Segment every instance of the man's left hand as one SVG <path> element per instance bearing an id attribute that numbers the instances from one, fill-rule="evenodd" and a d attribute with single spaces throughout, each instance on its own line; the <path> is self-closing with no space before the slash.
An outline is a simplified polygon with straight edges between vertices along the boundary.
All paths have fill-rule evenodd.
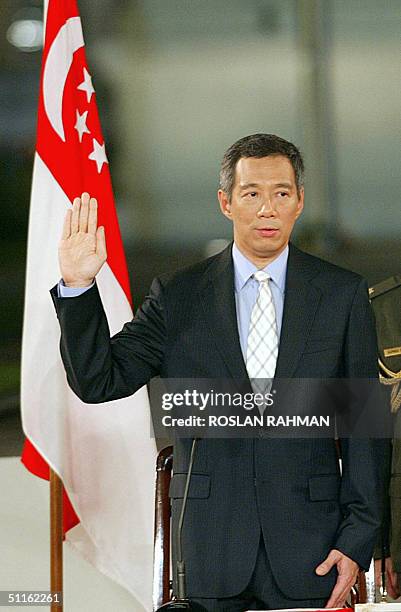
<path id="1" fill-rule="evenodd" d="M 336 549 L 333 549 L 322 563 L 315 570 L 316 574 L 322 576 L 327 574 L 333 566 L 337 566 L 338 577 L 335 586 L 325 607 L 328 608 L 339 608 L 344 606 L 348 595 L 357 578 L 359 567 L 357 563 Z"/>

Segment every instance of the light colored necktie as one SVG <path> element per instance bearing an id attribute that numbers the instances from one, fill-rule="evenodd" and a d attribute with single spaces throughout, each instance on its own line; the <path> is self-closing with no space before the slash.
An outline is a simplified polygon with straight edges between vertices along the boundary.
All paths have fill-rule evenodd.
<path id="1" fill-rule="evenodd" d="M 248 374 L 251 381 L 252 387 L 255 393 L 266 393 L 270 390 L 276 367 L 278 352 L 278 338 L 275 309 L 271 289 L 269 285 L 269 275 L 265 272 L 260 270 L 252 275 L 259 283 L 259 293 L 251 314 L 251 318 L 247 346 L 246 365 Z"/>

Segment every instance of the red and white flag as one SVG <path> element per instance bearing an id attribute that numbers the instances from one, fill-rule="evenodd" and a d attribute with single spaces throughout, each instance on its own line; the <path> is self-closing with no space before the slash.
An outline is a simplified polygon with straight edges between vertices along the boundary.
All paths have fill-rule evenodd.
<path id="1" fill-rule="evenodd" d="M 130 289 L 125 259 L 114 202 L 108 161 L 98 115 L 92 77 L 86 61 L 83 35 L 76 0 L 48 0 L 39 101 L 37 143 L 34 165 L 29 226 L 22 359 L 22 382 L 21 399 L 23 426 L 27 438 L 22 459 L 27 468 L 39 476 L 46 477 L 49 465 L 60 475 L 69 499 L 64 498 L 66 540 L 103 572 L 129 590 L 146 610 L 151 610 L 154 477 L 156 446 L 149 434 L 149 409 L 147 392 L 144 387 L 131 397 L 98 405 L 84 405 L 68 387 L 59 352 L 59 327 L 48 289 L 59 281 L 58 248 L 65 214 L 73 199 L 85 191 L 98 200 L 99 224 L 105 226 L 108 260 L 96 278 L 112 334 L 120 330 L 124 322 L 132 318 Z"/>

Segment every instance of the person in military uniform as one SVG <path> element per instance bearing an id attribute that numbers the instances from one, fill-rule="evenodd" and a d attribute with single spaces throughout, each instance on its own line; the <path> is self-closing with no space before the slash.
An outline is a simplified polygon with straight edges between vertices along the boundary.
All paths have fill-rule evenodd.
<path id="1" fill-rule="evenodd" d="M 394 417 L 394 435 L 388 459 L 388 469 L 389 485 L 384 506 L 381 539 L 376 548 L 375 555 L 376 584 L 381 585 L 383 572 L 387 593 L 393 600 L 401 596 L 401 276 L 397 275 L 390 278 L 370 288 L 369 292 L 372 305 L 375 313 L 378 339 L 380 378 L 381 382 L 389 387 L 389 399 Z"/>

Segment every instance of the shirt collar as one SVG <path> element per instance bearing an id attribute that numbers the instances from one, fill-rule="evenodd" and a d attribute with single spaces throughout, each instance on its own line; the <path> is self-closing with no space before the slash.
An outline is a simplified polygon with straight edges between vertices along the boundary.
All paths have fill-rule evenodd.
<path id="1" fill-rule="evenodd" d="M 234 267 L 235 289 L 237 293 L 243 288 L 250 278 L 258 269 L 252 262 L 245 257 L 234 242 L 232 250 L 232 255 Z M 286 273 L 287 267 L 289 249 L 288 244 L 281 254 L 265 267 L 263 269 L 271 278 L 282 294 L 284 294 Z"/>

